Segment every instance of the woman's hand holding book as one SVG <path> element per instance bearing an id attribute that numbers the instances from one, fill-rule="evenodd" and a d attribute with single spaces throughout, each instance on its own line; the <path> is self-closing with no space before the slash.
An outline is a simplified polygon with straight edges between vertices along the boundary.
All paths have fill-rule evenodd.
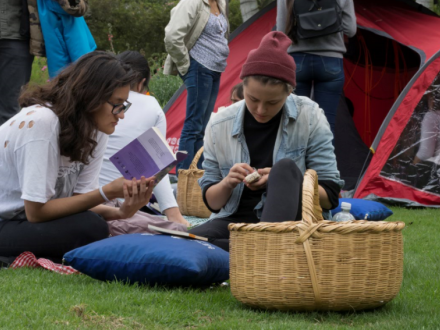
<path id="1" fill-rule="evenodd" d="M 118 212 L 120 219 L 124 219 L 132 217 L 138 210 L 148 203 L 151 197 L 155 183 L 155 178 L 153 177 L 147 179 L 143 176 L 140 180 L 124 180 L 122 190 L 123 188 L 123 194 L 124 202 L 120 207 Z"/>

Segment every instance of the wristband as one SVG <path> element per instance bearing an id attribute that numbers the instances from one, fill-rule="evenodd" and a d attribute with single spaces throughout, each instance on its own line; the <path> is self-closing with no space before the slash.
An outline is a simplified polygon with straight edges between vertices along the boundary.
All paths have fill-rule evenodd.
<path id="1" fill-rule="evenodd" d="M 106 202 L 110 202 L 110 201 L 107 197 L 103 191 L 102 186 L 100 186 L 99 189 L 99 191 L 102 197 Z"/>

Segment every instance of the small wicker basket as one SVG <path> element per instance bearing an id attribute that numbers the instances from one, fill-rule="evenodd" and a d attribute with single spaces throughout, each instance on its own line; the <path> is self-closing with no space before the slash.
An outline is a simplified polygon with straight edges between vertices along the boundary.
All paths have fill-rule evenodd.
<path id="1" fill-rule="evenodd" d="M 177 202 L 182 215 L 193 216 L 201 218 L 208 218 L 211 214 L 211 213 L 204 203 L 203 200 L 201 188 L 198 183 L 198 179 L 202 177 L 204 173 L 204 170 L 198 169 L 197 164 L 203 152 L 203 148 L 202 146 L 195 156 L 188 170 L 178 170 L 177 197 Z"/>
<path id="2" fill-rule="evenodd" d="M 401 287 L 403 272 L 403 245 L 401 229 L 406 225 L 402 222 L 386 222 L 354 221 L 339 223 L 323 220 L 319 201 L 317 175 L 315 171 L 309 169 L 305 175 L 303 189 L 303 220 L 277 223 L 237 224 L 230 224 L 230 281 L 232 294 L 242 303 L 258 308 L 302 311 L 311 310 L 337 311 L 370 309 L 384 305 L 397 295 Z"/>

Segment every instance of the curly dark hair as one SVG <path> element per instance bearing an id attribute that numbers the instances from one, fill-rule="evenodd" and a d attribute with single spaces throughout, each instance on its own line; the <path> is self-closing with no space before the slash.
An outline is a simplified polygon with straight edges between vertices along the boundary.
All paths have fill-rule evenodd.
<path id="1" fill-rule="evenodd" d="M 69 157 L 71 161 L 79 161 L 85 164 L 89 164 L 89 158 L 93 157 L 93 153 L 96 147 L 97 125 L 92 115 L 99 110 L 100 106 L 109 100 L 116 88 L 127 86 L 135 79 L 136 74 L 130 67 L 119 60 L 115 55 L 101 51 L 95 51 L 85 55 L 66 68 L 47 84 L 40 86 L 26 86 L 19 99 L 20 107 L 26 107 L 37 104 L 50 108 L 59 118 L 60 126 L 59 143 L 61 155 Z"/>

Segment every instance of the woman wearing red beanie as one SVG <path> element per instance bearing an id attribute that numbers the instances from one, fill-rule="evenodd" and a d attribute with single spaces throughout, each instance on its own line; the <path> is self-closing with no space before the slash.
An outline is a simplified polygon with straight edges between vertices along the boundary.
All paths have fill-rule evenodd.
<path id="1" fill-rule="evenodd" d="M 189 231 L 195 234 L 208 237 L 209 241 L 225 250 L 229 250 L 229 232 L 227 227 L 231 223 L 281 222 L 301 219 L 302 182 L 305 169 L 313 169 L 318 173 L 320 202 L 324 212 L 324 217 L 329 217 L 329 210 L 338 205 L 338 195 L 343 182 L 340 178 L 332 144 L 333 137 L 327 120 L 323 112 L 316 103 L 307 98 L 291 94 L 296 84 L 295 77 L 295 61 L 286 51 L 292 42 L 283 32 L 271 32 L 262 39 L 259 48 L 250 52 L 240 76 L 244 84 L 244 100 L 237 102 L 216 115 L 208 124 L 205 134 L 204 153 L 204 175 L 199 181 L 203 194 L 204 202 L 213 213 L 210 221 Z M 261 175 L 258 181 L 251 183 L 245 182 L 245 177 L 256 170 Z"/>

